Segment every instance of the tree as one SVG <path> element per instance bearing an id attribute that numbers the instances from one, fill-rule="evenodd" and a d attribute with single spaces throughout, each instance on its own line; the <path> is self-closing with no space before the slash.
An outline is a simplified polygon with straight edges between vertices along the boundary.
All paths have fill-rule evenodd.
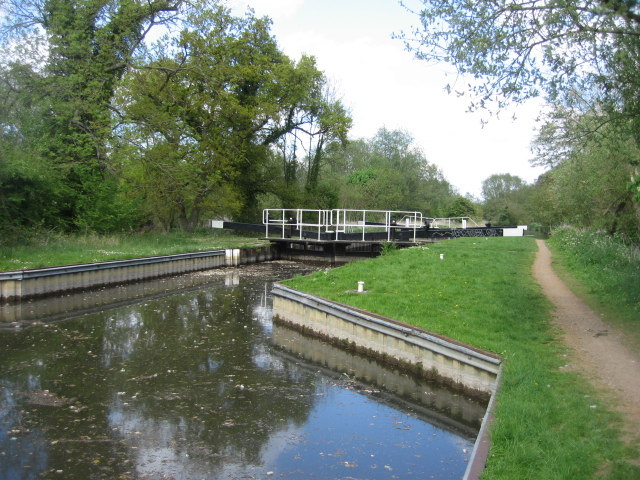
<path id="1" fill-rule="evenodd" d="M 472 217 L 477 214 L 476 208 L 472 201 L 466 197 L 460 196 L 456 196 L 453 200 L 448 210 L 447 217 Z"/>
<path id="2" fill-rule="evenodd" d="M 542 162 L 554 157 L 551 170 L 537 181 L 534 206 L 541 223 L 552 226 L 564 223 L 605 231 L 612 235 L 622 233 L 636 240 L 640 238 L 640 208 L 633 198 L 633 192 L 628 186 L 627 181 L 634 173 L 633 164 L 640 164 L 640 151 L 629 130 L 624 133 L 616 123 L 602 126 L 567 149 L 564 138 L 548 134 L 553 128 L 549 124 L 535 141 Z M 598 119 L 582 115 L 573 126 L 573 130 L 579 132 L 592 130 L 594 125 L 599 123 Z"/>
<path id="3" fill-rule="evenodd" d="M 111 104 L 116 87 L 151 28 L 172 21 L 183 0 L 155 0 L 149 1 L 127 0 L 33 0 L 27 1 L 1 0 L 0 9 L 5 13 L 0 30 L 0 39 L 5 47 L 36 38 L 44 39 L 45 47 L 38 49 L 42 58 L 34 60 L 19 58 L 12 60 L 23 65 L 36 64 L 41 68 L 22 69 L 24 80 L 21 86 L 31 85 L 31 89 L 22 88 L 21 94 L 30 96 L 31 102 L 40 102 L 47 107 L 40 111 L 37 155 L 55 170 L 64 183 L 64 196 L 58 213 L 77 226 L 93 224 L 93 220 L 109 215 L 117 189 L 109 156 L 112 127 Z"/>
<path id="4" fill-rule="evenodd" d="M 482 182 L 482 194 L 485 201 L 489 201 L 506 197 L 511 193 L 520 189 L 526 184 L 520 177 L 509 174 L 493 174 Z"/>
<path id="5" fill-rule="evenodd" d="M 331 188 L 320 184 L 321 173 L 326 159 L 326 148 L 343 148 L 347 140 L 347 135 L 352 123 L 351 118 L 324 75 L 318 71 L 313 57 L 303 56 L 299 64 L 300 69 L 306 68 L 312 81 L 303 82 L 297 79 L 292 82 L 291 88 L 306 88 L 305 100 L 289 110 L 280 129 L 284 133 L 276 142 L 277 147 L 276 151 L 282 165 L 283 179 L 276 192 L 283 200 L 285 205 L 302 205 L 309 208 L 329 208 L 329 204 L 335 200 L 334 195 L 328 195 Z"/>
<path id="6" fill-rule="evenodd" d="M 188 229 L 196 227 L 205 215 L 243 215 L 250 218 L 257 205 L 257 197 L 273 188 L 270 177 L 275 145 L 286 141 L 287 136 L 306 134 L 317 141 L 310 164 L 319 163 L 324 142 L 334 136 L 345 137 L 349 121 L 339 102 L 327 102 L 321 94 L 325 76 L 316 68 L 314 58 L 304 56 L 297 62 L 292 61 L 278 49 L 277 43 L 270 33 L 270 20 L 247 14 L 244 18 L 234 17 L 223 7 L 189 16 L 188 26 L 168 45 L 165 41 L 159 44 L 151 60 L 140 65 L 127 78 L 120 97 L 125 119 L 128 144 L 122 155 L 131 181 L 140 186 L 150 211 L 164 228 L 175 226 Z"/>
<path id="7" fill-rule="evenodd" d="M 59 225 L 55 218 L 57 213 L 56 205 L 60 200 L 62 192 L 56 187 L 57 174 L 38 154 L 34 144 L 41 130 L 44 105 L 22 92 L 30 88 L 31 67 L 17 64 L 9 64 L 0 69 L 0 234 L 5 239 L 21 234 L 29 227 L 41 226 L 51 228 Z"/>
<path id="8" fill-rule="evenodd" d="M 340 191 L 340 207 L 345 208 L 420 211 L 428 215 L 437 216 L 442 213 L 453 193 L 453 189 L 436 166 L 429 163 L 421 150 L 414 146 L 412 136 L 404 131 L 381 128 L 373 138 L 350 141 L 343 149 L 334 148 L 328 150 L 326 176 Z"/>
<path id="9" fill-rule="evenodd" d="M 484 214 L 487 219 L 497 224 L 508 225 L 527 223 L 528 211 L 527 205 L 529 200 L 530 188 L 520 177 L 509 174 L 493 174 L 482 182 L 482 194 L 484 198 Z"/>
<path id="10" fill-rule="evenodd" d="M 499 108 L 511 100 L 520 101 L 546 93 L 549 100 L 575 117 L 586 115 L 598 117 L 597 124 L 620 123 L 632 129 L 632 136 L 640 145 L 640 78 L 637 73 L 640 62 L 640 3 L 629 0 L 491 0 L 481 2 L 433 0 L 422 0 L 423 7 L 419 13 L 420 23 L 413 36 L 403 35 L 408 47 L 416 52 L 418 58 L 434 61 L 445 61 L 454 64 L 460 73 L 470 78 L 468 89 L 477 95 L 472 108 L 486 108 L 492 100 L 497 102 Z M 634 190 L 636 203 L 640 202 L 640 174 L 636 171 L 631 178 L 630 186 Z"/>

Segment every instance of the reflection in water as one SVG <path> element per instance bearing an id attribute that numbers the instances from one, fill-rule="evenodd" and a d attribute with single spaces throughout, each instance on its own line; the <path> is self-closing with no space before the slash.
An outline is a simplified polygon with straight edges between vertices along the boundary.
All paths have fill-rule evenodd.
<path id="1" fill-rule="evenodd" d="M 430 423 L 465 434 L 469 439 L 475 439 L 486 409 L 485 404 L 430 381 L 407 374 L 362 355 L 354 355 L 349 352 L 304 335 L 279 324 L 273 326 L 272 340 L 275 345 L 298 356 L 312 361 L 314 365 L 321 365 L 333 372 L 340 372 L 344 375 L 367 385 L 366 392 L 373 394 L 380 402 L 389 399 L 395 406 L 403 402 L 409 402 L 408 409 L 419 410 L 424 418 L 428 418 Z"/>
<path id="2" fill-rule="evenodd" d="M 0 330 L 0 478 L 8 480 L 46 478 L 162 479 L 319 478 L 459 478 L 465 467 L 465 452 L 470 452 L 483 406 L 377 367 L 367 360 L 356 360 L 340 351 L 322 350 L 321 345 L 271 325 L 270 282 L 305 270 L 299 265 L 276 262 L 234 270 L 221 270 L 157 282 L 146 288 L 134 287 L 134 299 L 124 298 L 124 288 L 103 290 L 104 299 L 89 295 L 101 306 L 97 312 L 76 297 L 70 303 L 81 307 L 61 306 L 59 299 L 50 300 L 52 315 L 47 317 L 46 301 L 41 300 L 24 319 L 11 310 L 12 321 L 20 325 L 38 321 L 32 328 Z M 357 362 L 364 362 L 364 373 L 358 373 Z M 51 323 L 66 313 L 68 320 Z"/>

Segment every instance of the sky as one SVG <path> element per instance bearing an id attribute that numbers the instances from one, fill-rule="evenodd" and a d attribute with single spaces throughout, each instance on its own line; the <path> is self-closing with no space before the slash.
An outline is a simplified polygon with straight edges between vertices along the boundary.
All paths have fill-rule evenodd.
<path id="1" fill-rule="evenodd" d="M 432 64 L 416 59 L 414 55 L 406 50 L 402 41 L 392 38 L 392 34 L 411 30 L 418 22 L 418 18 L 403 8 L 397 0 L 226 0 L 235 13 L 241 16 L 249 5 L 258 16 L 269 16 L 273 21 L 272 32 L 283 52 L 296 61 L 303 54 L 316 56 L 318 68 L 324 72 L 354 120 L 349 138 L 372 138 L 380 128 L 404 130 L 412 135 L 416 146 L 421 149 L 429 162 L 438 166 L 447 180 L 463 195 L 469 194 L 480 198 L 482 181 L 494 174 L 513 174 L 531 183 L 544 171 L 540 167 L 532 168 L 528 162 L 532 156 L 530 145 L 535 135 L 536 121 L 543 103 L 535 101 L 513 106 L 497 115 L 468 112 L 470 98 L 447 93 L 445 88 L 448 83 L 461 91 L 467 82 L 457 81 L 453 66 Z M 418 5 L 417 0 L 406 0 L 409 5 Z"/>

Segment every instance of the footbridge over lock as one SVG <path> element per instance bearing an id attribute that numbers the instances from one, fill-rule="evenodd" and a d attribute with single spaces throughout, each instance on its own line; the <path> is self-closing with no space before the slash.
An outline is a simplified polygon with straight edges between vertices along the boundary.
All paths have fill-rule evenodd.
<path id="1" fill-rule="evenodd" d="M 212 228 L 263 232 L 266 239 L 278 247 L 280 258 L 294 259 L 298 257 L 304 257 L 308 260 L 329 261 L 333 263 L 345 262 L 359 257 L 376 256 L 386 248 L 400 248 L 447 239 L 466 237 L 489 237 L 523 235 L 527 227 L 483 226 L 479 226 L 469 217 L 436 218 L 424 216 L 421 212 L 413 211 L 338 209 L 326 210 L 322 209 L 264 209 L 262 217 L 262 224 L 252 224 L 222 221 L 212 221 Z"/>

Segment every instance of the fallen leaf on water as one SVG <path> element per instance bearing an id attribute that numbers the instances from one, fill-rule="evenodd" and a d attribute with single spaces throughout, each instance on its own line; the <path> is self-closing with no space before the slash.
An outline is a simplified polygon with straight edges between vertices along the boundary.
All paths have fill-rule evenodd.
<path id="1" fill-rule="evenodd" d="M 334 457 L 342 456 L 346 453 L 343 451 L 338 451 L 338 452 L 331 454 L 327 454 L 327 456 Z"/>

